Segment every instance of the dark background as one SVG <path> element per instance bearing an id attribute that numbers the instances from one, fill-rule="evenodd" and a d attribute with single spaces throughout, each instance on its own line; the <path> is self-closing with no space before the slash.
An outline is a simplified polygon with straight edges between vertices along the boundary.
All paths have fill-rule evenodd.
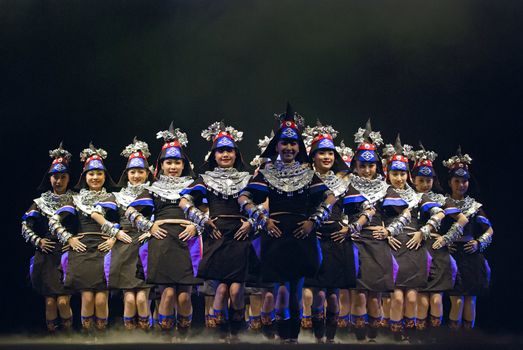
<path id="1" fill-rule="evenodd" d="M 114 178 L 118 178 L 126 162 L 119 154 L 135 135 L 149 143 L 154 159 L 163 143 L 155 138 L 156 132 L 167 128 L 171 120 L 189 135 L 188 153 L 198 165 L 210 145 L 198 135 L 208 124 L 221 118 L 246 133 L 241 148 L 248 161 L 257 153 L 256 141 L 270 132 L 273 113 L 284 111 L 286 99 L 312 124 L 318 118 L 334 126 L 349 145 L 353 146 L 353 133 L 369 118 L 389 143 L 400 130 L 403 142 L 416 145 L 419 139 L 439 154 L 438 163 L 454 154 L 458 144 L 475 159 L 471 168 L 482 186 L 480 197 L 495 228 L 495 241 L 487 253 L 493 273 L 491 296 L 478 299 L 478 327 L 494 332 L 516 331 L 520 328 L 521 236 L 518 212 L 520 179 L 518 145 L 521 123 L 523 40 L 523 3 L 519 1 L 123 1 L 0 1 L 0 106 L 4 196 L 2 200 L 2 240 L 0 332 L 42 329 L 44 316 L 42 299 L 31 291 L 25 280 L 32 248 L 20 238 L 19 218 L 38 194 L 35 190 L 50 162 L 46 153 L 62 140 L 75 157 L 72 166 L 77 175 L 82 168 L 77 155 L 91 141 L 110 152 L 106 163 Z"/>

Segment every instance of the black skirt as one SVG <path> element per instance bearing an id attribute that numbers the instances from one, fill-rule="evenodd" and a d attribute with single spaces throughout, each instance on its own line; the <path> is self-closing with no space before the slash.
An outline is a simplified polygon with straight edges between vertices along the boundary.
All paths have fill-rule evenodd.
<path id="1" fill-rule="evenodd" d="M 141 235 L 138 231 L 131 229 L 127 233 L 133 240 L 133 242 L 129 244 L 117 240 L 109 253 L 105 257 L 105 262 L 104 266 L 108 288 L 113 289 L 121 289 L 125 290 L 138 289 L 142 289 L 150 287 L 143 280 L 136 277 L 137 265 L 139 258 L 139 252 L 140 244 L 137 239 Z"/>
<path id="2" fill-rule="evenodd" d="M 425 247 L 426 243 L 422 243 L 421 247 L 416 250 L 414 249 L 410 249 L 405 245 L 413 236 L 407 234 L 407 232 L 402 232 L 396 237 L 401 243 L 401 247 L 397 250 L 391 250 L 395 258 L 398 265 L 398 270 L 395 282 L 395 288 L 414 289 L 418 290 L 427 287 L 429 263 L 428 253 Z"/>
<path id="3" fill-rule="evenodd" d="M 208 234 L 203 243 L 203 257 L 199 265 L 197 276 L 203 279 L 207 279 L 216 280 L 222 282 L 245 282 L 247 277 L 250 249 L 251 244 L 249 239 L 241 240 L 234 239 L 234 235 L 242 224 L 240 218 L 228 218 L 218 217 L 215 223 L 223 236 L 219 239 L 214 239 Z"/>
<path id="4" fill-rule="evenodd" d="M 294 214 L 282 214 L 273 218 L 281 222 L 277 224 L 283 234 L 280 238 L 271 237 L 265 232 L 261 232 L 261 245 L 260 249 L 261 259 L 261 273 L 263 282 L 284 282 L 299 279 L 303 277 L 314 277 L 318 271 L 321 263 L 321 249 L 314 230 L 306 238 L 302 239 L 294 237 L 293 232 L 298 226 L 299 222 L 306 220 L 305 216 Z"/>
<path id="5" fill-rule="evenodd" d="M 30 262 L 30 278 L 31 284 L 34 290 L 41 295 L 46 296 L 53 296 L 66 295 L 70 294 L 70 291 L 66 291 L 63 284 L 63 275 L 61 271 L 62 244 L 55 240 L 53 240 L 55 243 L 55 247 L 51 253 L 44 253 L 38 250 L 35 253 Z"/>
<path id="6" fill-rule="evenodd" d="M 431 238 L 426 241 L 425 245 L 430 257 L 430 265 L 429 274 L 426 287 L 419 290 L 420 292 L 431 293 L 438 293 L 448 291 L 454 288 L 457 271 L 457 267 L 455 259 L 449 254 L 447 247 L 445 247 L 438 249 L 433 249 L 432 246 L 435 241 L 435 238 Z"/>
<path id="7" fill-rule="evenodd" d="M 347 239 L 341 243 L 332 241 L 330 234 L 338 231 L 343 227 L 337 222 L 321 226 L 318 231 L 321 232 L 320 245 L 323 259 L 318 274 L 313 278 L 309 278 L 305 279 L 304 286 L 308 287 L 325 288 L 342 288 L 344 289 L 356 287 L 356 274 L 355 247 L 350 239 Z"/>
<path id="8" fill-rule="evenodd" d="M 138 262 L 137 277 L 143 279 L 148 284 L 171 285 L 181 284 L 182 285 L 194 285 L 201 284 L 202 280 L 195 277 L 202 254 L 202 246 L 201 237 L 197 236 L 185 242 L 180 240 L 178 236 L 185 228 L 178 224 L 165 224 L 161 227 L 167 230 L 167 237 L 161 240 L 152 238 L 142 245 L 139 250 L 139 254 L 140 258 Z"/>
<path id="9" fill-rule="evenodd" d="M 107 290 L 107 286 L 105 278 L 104 267 L 104 260 L 105 254 L 98 249 L 98 245 L 105 241 L 107 237 L 100 234 L 79 234 L 78 237 L 82 243 L 86 245 L 87 249 L 85 252 L 77 252 L 71 249 L 62 256 L 62 268 L 64 275 L 65 287 L 71 290 L 79 292 L 82 291 L 102 291 Z"/>
<path id="10" fill-rule="evenodd" d="M 394 288 L 398 265 L 392 253 L 387 240 L 377 240 L 372 237 L 372 231 L 363 229 L 356 243 L 358 253 L 359 269 L 358 277 L 356 283 L 356 289 L 361 290 L 365 290 L 373 292 L 391 292 Z"/>
<path id="11" fill-rule="evenodd" d="M 456 261 L 458 269 L 454 289 L 448 293 L 453 296 L 462 295 L 475 296 L 487 294 L 489 286 L 491 271 L 488 262 L 479 250 L 471 254 L 464 252 L 464 246 L 467 242 L 456 242 L 455 244 L 457 249 L 455 253 L 452 254 Z"/>

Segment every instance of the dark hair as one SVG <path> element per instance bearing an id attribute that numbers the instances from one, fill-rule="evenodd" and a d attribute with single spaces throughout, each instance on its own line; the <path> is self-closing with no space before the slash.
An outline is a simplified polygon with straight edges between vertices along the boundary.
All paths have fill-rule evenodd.
<path id="1" fill-rule="evenodd" d="M 183 158 L 163 158 L 159 160 L 158 164 L 158 168 L 156 171 L 156 178 L 154 179 L 158 179 L 161 174 L 163 174 L 161 167 L 161 166 L 165 160 L 171 159 L 182 160 L 184 164 L 184 167 L 180 176 L 181 177 L 187 176 L 192 177 L 194 178 L 195 176 L 189 161 L 186 156 Z"/>
<path id="2" fill-rule="evenodd" d="M 353 157 L 351 161 L 351 165 L 349 169 L 351 173 L 357 174 L 356 167 L 357 162 L 360 161 L 356 158 L 362 153 L 366 150 L 357 150 Z M 381 158 L 376 150 L 375 152 L 374 150 L 377 160 L 374 162 L 368 162 L 371 163 L 375 163 L 377 167 L 377 169 L 376 173 L 381 175 L 385 178 L 385 174 L 384 172 L 382 163 Z"/>
<path id="3" fill-rule="evenodd" d="M 86 175 L 89 171 L 98 170 L 103 171 L 105 174 L 105 179 L 103 187 L 107 188 L 108 189 L 112 189 L 117 188 L 117 184 L 114 181 L 110 175 L 107 170 L 99 169 L 93 169 L 88 171 L 82 172 L 82 173 L 78 182 L 74 187 L 74 189 L 79 190 L 81 189 L 88 188 L 85 177 L 86 177 Z"/>
<path id="4" fill-rule="evenodd" d="M 331 170 L 336 174 L 342 172 L 349 172 L 350 170 L 342 158 L 336 150 L 329 148 L 318 148 L 311 152 L 309 155 L 310 160 L 311 164 L 314 164 L 314 157 L 318 151 L 329 151 L 333 152 L 334 156 L 334 160 L 333 165 L 330 170 Z"/>
<path id="5" fill-rule="evenodd" d="M 148 181 L 152 182 L 154 179 L 153 175 L 149 168 L 147 167 L 143 168 L 128 168 L 124 169 L 120 178 L 117 184 L 117 187 L 121 188 L 126 186 L 128 181 L 128 177 L 127 175 L 129 170 L 134 169 L 142 169 L 146 171 L 147 173 L 147 177 L 146 181 Z"/>
<path id="6" fill-rule="evenodd" d="M 204 172 L 207 171 L 211 171 L 218 166 L 215 156 L 217 150 L 221 148 L 230 148 L 235 151 L 236 157 L 233 167 L 239 171 L 244 171 L 248 169 L 244 161 L 241 153 L 239 149 L 235 147 L 219 147 L 212 150 L 207 159 L 200 168 L 200 171 Z"/>
<path id="7" fill-rule="evenodd" d="M 38 191 L 42 191 L 43 192 L 50 190 L 52 190 L 52 187 L 50 183 L 50 177 L 57 173 L 50 173 L 46 172 L 41 182 L 37 188 Z M 68 174 L 69 176 L 69 180 L 67 185 L 67 189 L 71 189 L 72 178 L 71 174 L 67 171 L 68 172 L 63 172 L 59 174 Z"/>

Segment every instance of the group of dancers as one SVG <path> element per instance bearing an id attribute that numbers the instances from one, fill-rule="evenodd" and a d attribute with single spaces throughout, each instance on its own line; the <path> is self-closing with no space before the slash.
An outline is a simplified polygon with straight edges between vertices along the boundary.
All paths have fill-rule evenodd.
<path id="1" fill-rule="evenodd" d="M 81 328 L 85 333 L 104 332 L 108 324 L 110 291 L 123 291 L 123 323 L 126 329 L 157 330 L 183 341 L 188 337 L 193 313 L 191 294 L 196 293 L 205 297 L 205 323 L 221 341 L 237 342 L 246 326 L 270 339 L 278 339 L 285 343 L 296 343 L 301 329 L 311 327 L 316 341 L 330 343 L 350 330 L 359 341 L 375 340 L 379 329 L 388 329 L 398 342 L 418 335 L 422 338 L 441 327 L 443 315 L 443 293 L 448 293 L 452 302 L 447 324 L 451 329 L 474 328 L 476 297 L 487 291 L 491 272 L 483 253 L 492 241 L 493 230 L 481 204 L 469 195 L 471 157 L 460 152 L 443 163 L 448 169 L 448 196 L 443 193 L 433 164 L 437 155 L 421 146 L 416 150 L 400 141 L 383 146 L 381 134 L 371 129 L 370 121 L 355 134 L 356 150 L 334 142 L 338 132 L 328 125 L 304 126 L 304 119 L 288 105 L 286 112 L 274 116 L 278 126 L 258 144 L 261 152 L 250 164 L 256 169 L 249 173 L 238 145 L 244 134 L 220 121 L 212 124 L 200 135 L 213 144 L 197 177 L 187 153 L 188 136 L 173 125 L 156 135 L 165 141 L 154 166 L 148 165 L 149 145 L 136 139 L 120 153 L 129 160 L 117 184 L 113 181 L 104 164 L 108 152 L 91 144 L 79 154 L 84 167 L 74 191 L 69 188 L 71 154 L 61 146 L 49 152 L 53 160 L 39 187 L 42 192 L 22 218 L 22 236 L 36 248 L 29 268 L 32 287 L 45 298 L 46 328 L 51 332 L 72 330 L 71 294 L 81 295 Z"/>

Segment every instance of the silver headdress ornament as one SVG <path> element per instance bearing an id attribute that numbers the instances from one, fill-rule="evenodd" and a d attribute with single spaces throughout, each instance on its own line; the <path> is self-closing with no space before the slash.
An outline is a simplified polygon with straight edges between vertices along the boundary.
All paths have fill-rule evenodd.
<path id="1" fill-rule="evenodd" d="M 349 147 L 348 147 L 344 144 L 344 140 L 342 140 L 339 146 L 336 146 L 336 149 L 339 154 L 343 157 L 348 157 L 352 158 L 354 155 L 354 151 Z"/>
<path id="2" fill-rule="evenodd" d="M 90 157 L 94 155 L 99 155 L 102 159 L 106 159 L 107 155 L 107 153 L 104 149 L 100 148 L 97 149 L 90 141 L 89 148 L 84 149 L 80 154 L 80 158 L 82 162 L 84 162 Z"/>
<path id="3" fill-rule="evenodd" d="M 303 129 L 305 125 L 305 121 L 303 117 L 299 114 L 298 113 L 293 111 L 292 107 L 288 101 L 287 104 L 286 112 L 281 114 L 274 114 L 274 117 L 278 120 L 279 120 L 280 125 L 279 126 L 285 121 L 291 120 L 288 118 L 292 118 L 292 121 L 295 123 L 299 130 L 303 130 Z"/>
<path id="4" fill-rule="evenodd" d="M 49 150 L 49 154 L 50 158 L 54 159 L 61 158 L 65 159 L 68 163 L 69 162 L 72 156 L 71 153 L 64 149 L 63 148 L 63 142 L 60 142 L 59 147 L 55 149 L 51 150 Z"/>
<path id="5" fill-rule="evenodd" d="M 411 158 L 413 154 L 413 147 L 407 144 L 402 145 L 401 143 L 400 136 L 399 133 L 396 138 L 395 143 L 394 145 L 390 144 L 386 144 L 383 150 L 383 154 L 384 158 L 390 159 L 391 158 L 395 155 L 401 155 L 406 157 L 410 159 Z"/>
<path id="6" fill-rule="evenodd" d="M 372 131 L 371 125 L 370 118 L 369 118 L 366 124 L 366 125 L 365 129 L 361 128 L 359 128 L 357 132 L 354 135 L 354 139 L 356 144 L 360 144 L 366 142 L 371 142 L 377 147 L 381 146 L 383 144 L 383 140 L 381 136 L 381 133 L 377 131 Z"/>
<path id="7" fill-rule="evenodd" d="M 314 127 L 307 126 L 302 133 L 304 139 L 304 143 L 306 147 L 310 147 L 312 145 L 314 138 L 320 135 L 325 134 L 329 134 L 333 139 L 337 137 L 338 133 L 331 125 L 323 125 L 318 119 Z"/>
<path id="8" fill-rule="evenodd" d="M 134 137 L 133 142 L 127 146 L 126 147 L 121 153 L 121 155 L 127 158 L 132 154 L 138 152 L 142 152 L 145 157 L 146 158 L 147 158 L 151 155 L 147 143 L 139 140 L 138 141 L 136 137 Z"/>
<path id="9" fill-rule="evenodd" d="M 188 143 L 188 141 L 187 134 L 183 132 L 178 128 L 175 129 L 173 126 L 173 122 L 171 122 L 171 123 L 168 130 L 161 131 L 156 134 L 156 138 L 158 139 L 163 138 L 165 142 L 169 142 L 177 140 L 181 145 L 181 146 L 185 147 Z"/>
<path id="10" fill-rule="evenodd" d="M 419 162 L 426 160 L 433 161 L 437 158 L 438 154 L 433 151 L 430 151 L 426 150 L 421 142 L 420 141 L 419 145 L 421 149 L 416 151 L 412 151 L 412 156 L 410 157 L 413 161 L 418 162 Z"/>
<path id="11" fill-rule="evenodd" d="M 213 141 L 216 136 L 221 132 L 224 132 L 230 135 L 236 143 L 237 142 L 242 141 L 243 137 L 243 132 L 235 129 L 231 126 L 227 126 L 221 121 L 219 122 L 215 122 L 206 129 L 202 130 L 201 135 L 205 140 L 209 141 Z"/>
<path id="12" fill-rule="evenodd" d="M 269 138 L 269 136 L 264 136 L 264 138 L 258 140 L 258 144 L 257 145 L 260 150 L 260 153 L 263 153 L 269 144 L 271 140 L 274 136 L 274 132 L 272 130 Z M 266 160 L 265 158 L 261 158 L 260 155 L 257 155 L 251 160 L 250 165 L 254 167 L 257 167 L 264 163 Z"/>
<path id="13" fill-rule="evenodd" d="M 472 158 L 467 154 L 462 155 L 461 146 L 459 146 L 456 155 L 443 162 L 443 165 L 448 168 L 451 169 L 457 164 L 462 163 L 468 165 L 472 164 Z"/>

